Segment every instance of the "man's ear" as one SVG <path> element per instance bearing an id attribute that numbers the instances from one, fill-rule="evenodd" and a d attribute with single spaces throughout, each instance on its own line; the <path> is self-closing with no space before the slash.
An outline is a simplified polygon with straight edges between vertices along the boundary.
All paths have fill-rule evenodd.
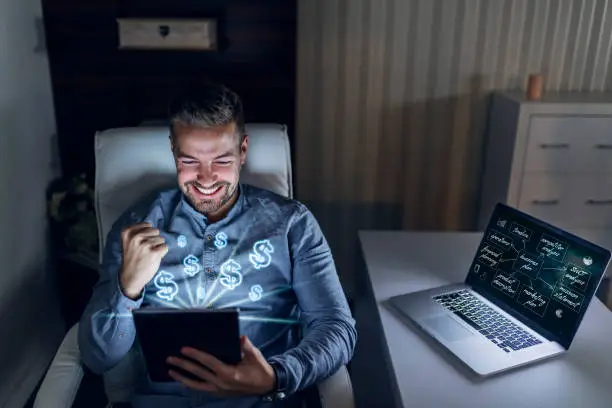
<path id="1" fill-rule="evenodd" d="M 240 150 L 241 164 L 243 164 L 246 162 L 246 158 L 248 147 L 248 135 L 245 134 L 240 146 Z"/>

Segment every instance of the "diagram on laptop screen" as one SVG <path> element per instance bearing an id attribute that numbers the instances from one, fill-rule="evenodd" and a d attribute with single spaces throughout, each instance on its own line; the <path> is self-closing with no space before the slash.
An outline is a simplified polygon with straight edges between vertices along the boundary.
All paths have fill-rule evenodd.
<path id="1" fill-rule="evenodd" d="M 525 220 L 499 213 L 491 222 L 483 237 L 470 272 L 470 284 L 478 286 L 512 306 L 517 310 L 535 320 L 551 331 L 561 334 L 569 334 L 577 324 L 580 311 L 590 300 L 602 274 L 605 265 L 586 249 L 573 245 L 569 238 L 566 239 L 548 229 Z"/>

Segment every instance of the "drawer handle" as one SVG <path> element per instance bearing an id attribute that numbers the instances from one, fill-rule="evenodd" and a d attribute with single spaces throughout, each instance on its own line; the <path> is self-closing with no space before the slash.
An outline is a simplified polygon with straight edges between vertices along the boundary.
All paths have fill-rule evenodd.
<path id="1" fill-rule="evenodd" d="M 555 199 L 551 199 L 553 200 L 532 200 L 532 204 L 535 205 L 555 205 L 559 204 L 559 200 Z"/>
<path id="2" fill-rule="evenodd" d="M 604 150 L 611 150 L 612 148 L 612 144 L 599 144 L 595 145 L 596 150 L 597 149 Z"/>
<path id="3" fill-rule="evenodd" d="M 166 38 L 170 33 L 170 26 L 168 25 L 161 25 L 158 27 L 158 31 L 159 35 L 163 38 Z"/>
<path id="4" fill-rule="evenodd" d="M 554 143 L 550 144 L 540 144 L 540 147 L 543 149 L 566 149 L 570 147 L 571 146 L 567 143 Z"/>
<path id="5" fill-rule="evenodd" d="M 602 200 L 596 200 L 590 199 L 585 202 L 587 206 L 588 205 L 612 205 L 612 199 Z"/>

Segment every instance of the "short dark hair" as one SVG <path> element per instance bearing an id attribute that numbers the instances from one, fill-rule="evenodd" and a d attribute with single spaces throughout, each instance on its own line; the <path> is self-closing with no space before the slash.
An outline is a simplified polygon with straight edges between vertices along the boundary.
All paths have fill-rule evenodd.
<path id="1" fill-rule="evenodd" d="M 234 122 L 238 133 L 240 142 L 244 139 L 245 133 L 245 123 L 242 102 L 239 96 L 229 88 L 221 84 L 210 83 L 193 91 L 184 94 L 172 101 L 169 107 L 169 115 L 170 137 L 174 139 L 174 125 L 178 123 L 199 128 L 204 128 L 229 125 Z"/>

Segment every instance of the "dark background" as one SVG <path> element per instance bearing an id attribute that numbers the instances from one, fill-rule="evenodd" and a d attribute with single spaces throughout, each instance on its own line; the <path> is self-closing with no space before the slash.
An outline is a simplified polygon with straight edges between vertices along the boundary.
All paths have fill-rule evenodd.
<path id="1" fill-rule="evenodd" d="M 168 102 L 177 93 L 200 86 L 208 80 L 222 82 L 239 93 L 243 100 L 247 122 L 274 122 L 288 124 L 290 139 L 293 135 L 295 111 L 296 33 L 297 0 L 43 0 L 46 42 L 49 56 L 63 176 L 94 171 L 93 141 L 95 132 L 113 127 L 136 126 L 146 119 L 165 119 Z M 217 18 L 219 46 L 218 51 L 190 51 L 118 50 L 118 18 Z"/>

